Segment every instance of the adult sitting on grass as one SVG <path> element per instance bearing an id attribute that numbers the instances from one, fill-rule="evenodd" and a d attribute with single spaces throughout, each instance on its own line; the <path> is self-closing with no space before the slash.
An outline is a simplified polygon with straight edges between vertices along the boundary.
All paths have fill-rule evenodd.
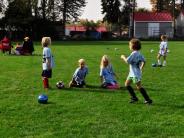
<path id="1" fill-rule="evenodd" d="M 32 55 L 33 51 L 34 53 L 34 48 L 32 40 L 28 37 L 25 37 L 24 40 L 21 52 L 20 51 L 21 55 Z"/>

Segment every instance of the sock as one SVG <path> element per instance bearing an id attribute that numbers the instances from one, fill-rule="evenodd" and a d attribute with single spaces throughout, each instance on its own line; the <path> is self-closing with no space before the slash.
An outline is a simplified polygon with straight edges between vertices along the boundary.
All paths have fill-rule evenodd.
<path id="1" fill-rule="evenodd" d="M 141 88 L 140 91 L 145 100 L 148 101 L 150 100 L 149 96 L 147 94 L 146 90 L 143 88 Z"/>
<path id="2" fill-rule="evenodd" d="M 48 78 L 44 78 L 43 81 L 44 88 L 49 88 L 49 83 Z"/>
<path id="3" fill-rule="evenodd" d="M 158 61 L 158 65 L 161 65 L 161 62 L 159 58 Z"/>
<path id="4" fill-rule="evenodd" d="M 164 67 L 166 64 L 166 60 L 164 60 L 163 63 Z"/>
<path id="5" fill-rule="evenodd" d="M 126 86 L 127 89 L 131 97 L 131 99 L 137 99 L 136 95 L 132 87 L 130 86 Z"/>

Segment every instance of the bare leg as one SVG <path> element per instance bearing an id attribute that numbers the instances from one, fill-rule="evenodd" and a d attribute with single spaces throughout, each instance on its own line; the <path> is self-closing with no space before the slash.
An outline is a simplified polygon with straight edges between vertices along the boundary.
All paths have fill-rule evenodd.
<path id="1" fill-rule="evenodd" d="M 166 56 L 167 55 L 163 56 L 164 61 L 163 62 L 163 66 L 166 66 Z"/>
<path id="2" fill-rule="evenodd" d="M 161 65 L 161 60 L 160 62 L 161 55 L 159 53 L 157 57 L 158 63 L 158 65 Z"/>

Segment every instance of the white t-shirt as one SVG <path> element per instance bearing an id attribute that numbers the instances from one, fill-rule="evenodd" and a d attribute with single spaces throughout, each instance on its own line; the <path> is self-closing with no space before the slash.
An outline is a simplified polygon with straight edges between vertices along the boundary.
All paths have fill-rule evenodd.
<path id="1" fill-rule="evenodd" d="M 139 80 L 141 80 L 142 75 L 140 67 L 142 62 L 145 62 L 145 59 L 143 55 L 138 51 L 133 51 L 129 57 L 128 56 L 127 61 L 129 65 L 130 70 L 128 78 L 129 77 L 135 77 Z"/>
<path id="2" fill-rule="evenodd" d="M 165 53 L 165 51 L 168 47 L 168 43 L 166 41 L 162 41 L 160 44 L 159 54 L 162 55 L 166 54 Z"/>
<path id="3" fill-rule="evenodd" d="M 51 52 L 51 49 L 47 47 L 44 47 L 43 50 L 43 63 L 42 64 L 43 70 L 47 70 L 48 68 L 46 62 L 46 58 L 49 58 L 51 62 L 51 70 L 54 66 L 54 61 L 53 56 Z"/>

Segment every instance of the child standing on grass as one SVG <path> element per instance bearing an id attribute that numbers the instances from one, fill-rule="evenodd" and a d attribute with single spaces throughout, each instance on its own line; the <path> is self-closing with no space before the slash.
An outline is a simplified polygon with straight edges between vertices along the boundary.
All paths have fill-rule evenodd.
<path id="1" fill-rule="evenodd" d="M 42 77 L 44 89 L 48 90 L 49 88 L 49 78 L 53 77 L 52 76 L 52 69 L 54 66 L 54 61 L 52 53 L 50 48 L 49 47 L 51 44 L 51 38 L 49 37 L 43 37 L 42 40 L 41 45 L 42 43 L 43 51 L 43 57 L 42 66 L 43 70 L 42 73 Z"/>
<path id="2" fill-rule="evenodd" d="M 159 52 L 157 57 L 158 61 L 158 65 L 161 66 L 166 66 L 166 59 L 168 47 L 167 36 L 166 35 L 162 35 L 161 38 L 162 42 L 160 43 L 160 47 Z M 160 60 L 161 57 L 163 57 L 164 61 L 163 60 L 163 65 Z"/>
<path id="3" fill-rule="evenodd" d="M 116 75 L 113 70 L 112 65 L 111 65 L 107 55 L 104 55 L 101 60 L 100 68 L 100 72 L 101 86 L 103 88 L 114 89 L 118 89 L 119 87 L 119 86 L 116 80 L 115 79 Z"/>
<path id="4" fill-rule="evenodd" d="M 73 73 L 73 77 L 69 84 L 70 89 L 72 87 L 77 87 L 81 88 L 85 86 L 86 85 L 85 80 L 86 76 L 88 73 L 88 67 L 87 67 L 84 59 L 79 59 L 78 64 L 79 62 L 79 67 L 76 69 L 74 75 Z"/>
<path id="5" fill-rule="evenodd" d="M 132 39 L 129 43 L 129 47 L 132 52 L 129 57 L 126 58 L 125 55 L 121 55 L 121 60 L 122 58 L 125 62 L 129 64 L 130 70 L 129 74 L 126 81 L 125 82 L 125 86 L 127 89 L 131 97 L 131 99 L 130 103 L 134 103 L 138 101 L 138 98 L 137 98 L 135 93 L 131 85 L 132 82 L 135 83 L 137 88 L 141 93 L 145 100 L 145 104 L 151 104 L 152 102 L 152 101 L 147 94 L 146 90 L 143 87 L 141 83 L 142 71 L 144 67 L 145 63 L 145 60 L 143 56 L 139 51 L 141 48 L 141 42 L 137 39 Z"/>

